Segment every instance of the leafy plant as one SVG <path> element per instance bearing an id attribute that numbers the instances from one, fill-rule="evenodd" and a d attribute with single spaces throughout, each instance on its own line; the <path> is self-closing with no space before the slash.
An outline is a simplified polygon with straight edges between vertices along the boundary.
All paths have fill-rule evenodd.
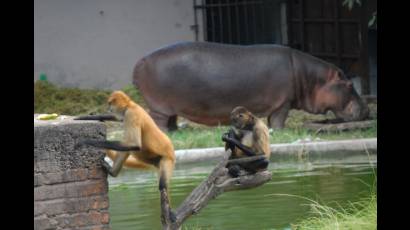
<path id="1" fill-rule="evenodd" d="M 347 5 L 350 11 L 352 9 L 355 3 L 359 5 L 360 7 L 361 5 L 361 0 L 344 0 L 342 4 L 344 5 L 342 6 L 346 6 Z"/>

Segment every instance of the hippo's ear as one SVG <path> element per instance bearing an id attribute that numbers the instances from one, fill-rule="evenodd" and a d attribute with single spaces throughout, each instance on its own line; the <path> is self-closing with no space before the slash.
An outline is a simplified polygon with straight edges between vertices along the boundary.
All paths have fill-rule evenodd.
<path id="1" fill-rule="evenodd" d="M 331 69 L 330 72 L 331 76 L 330 78 L 330 82 L 337 82 L 343 79 L 343 72 L 340 70 L 335 69 Z"/>
<path id="2" fill-rule="evenodd" d="M 352 81 L 348 80 L 346 83 L 347 88 L 352 89 L 353 85 Z"/>

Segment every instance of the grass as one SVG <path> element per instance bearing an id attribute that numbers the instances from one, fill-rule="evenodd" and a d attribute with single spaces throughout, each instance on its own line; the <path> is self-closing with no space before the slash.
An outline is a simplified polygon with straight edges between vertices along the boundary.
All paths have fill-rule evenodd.
<path id="1" fill-rule="evenodd" d="M 94 113 L 105 113 L 107 108 L 106 105 L 106 99 L 112 91 L 104 90 L 67 88 L 62 88 L 45 81 L 36 81 L 34 85 L 34 113 L 54 113 L 68 115 L 78 115 Z M 277 130 L 271 133 L 270 143 L 288 143 L 303 139 L 318 140 L 333 140 L 377 137 L 377 126 L 376 121 L 371 129 L 364 130 L 359 130 L 342 132 L 322 133 L 317 134 L 301 127 L 304 122 L 314 120 L 331 119 L 335 116 L 331 113 L 324 115 L 314 115 L 301 111 L 291 110 L 286 123 L 286 128 L 282 130 Z M 219 147 L 223 146 L 221 139 L 221 135 L 228 130 L 228 126 L 209 127 L 192 123 L 179 117 L 179 122 L 185 123 L 186 128 L 181 128 L 175 132 L 168 133 L 175 146 L 176 149 Z M 133 85 L 127 85 L 122 90 L 145 109 L 146 105 L 140 93 Z M 117 124 L 107 122 L 109 139 L 121 139 L 122 135 Z M 372 116 L 377 118 L 377 105 L 370 105 Z"/>
<path id="2" fill-rule="evenodd" d="M 377 195 L 376 191 L 377 179 L 377 174 L 375 170 L 375 166 L 371 164 L 373 169 L 373 174 L 375 179 L 372 185 L 368 185 L 370 189 L 370 195 L 355 202 L 351 202 L 345 207 L 341 207 L 341 205 L 336 202 L 337 208 L 333 208 L 328 205 L 322 204 L 309 198 L 286 194 L 277 194 L 277 195 L 298 197 L 309 201 L 309 204 L 311 208 L 311 217 L 305 218 L 291 225 L 292 230 L 367 230 L 373 230 L 377 229 Z M 366 150 L 367 154 L 369 158 L 369 152 Z"/>
<path id="3" fill-rule="evenodd" d="M 338 208 L 336 209 L 326 205 L 323 205 L 311 200 L 311 210 L 313 217 L 304 219 L 297 223 L 291 225 L 291 228 L 295 230 L 357 230 L 373 230 L 377 229 L 377 196 L 373 194 L 369 197 L 356 202 L 350 203 L 348 207 L 344 208 Z"/>
<path id="4" fill-rule="evenodd" d="M 326 205 L 323 205 L 316 201 L 303 197 L 296 196 L 310 201 L 311 213 L 312 217 L 304 219 L 295 224 L 291 224 L 291 229 L 294 230 L 377 230 L 377 197 L 375 193 L 372 193 L 369 198 L 364 198 L 356 202 L 352 202 L 345 208 L 340 207 L 336 209 Z M 182 229 L 191 230 L 210 229 L 212 228 L 205 228 L 193 225 L 195 226 L 186 226 Z M 294 195 L 280 194 L 276 194 L 279 195 L 292 196 Z"/>
<path id="5" fill-rule="evenodd" d="M 362 199 L 356 202 L 351 202 L 347 207 L 343 208 L 338 205 L 337 209 L 306 198 L 302 198 L 309 200 L 310 204 L 312 217 L 303 219 L 297 223 L 291 225 L 292 229 L 297 230 L 363 230 L 373 230 L 377 229 L 377 205 L 376 184 L 373 184 L 370 196 Z"/>
<path id="6" fill-rule="evenodd" d="M 218 126 L 220 127 L 194 128 L 185 128 L 168 134 L 172 141 L 176 149 L 202 148 L 211 147 L 220 147 L 224 145 L 221 139 L 222 134 L 227 131 L 230 127 Z M 270 144 L 281 143 L 287 143 L 294 142 L 298 140 L 340 140 L 347 139 L 368 138 L 377 136 L 376 124 L 371 128 L 363 131 L 359 130 L 329 133 L 322 133 L 316 134 L 306 129 L 301 128 L 295 129 L 285 128 L 287 129 L 273 131 L 270 135 Z"/>
<path id="7" fill-rule="evenodd" d="M 355 139 L 377 137 L 377 124 L 375 121 L 372 128 L 364 130 L 357 130 L 338 132 L 327 132 L 315 133 L 304 128 L 299 127 L 297 128 L 286 128 L 282 130 L 276 130 L 270 133 L 270 144 L 281 143 L 289 143 L 301 140 L 332 140 Z M 176 149 L 206 148 L 211 147 L 221 147 L 225 145 L 221 140 L 222 134 L 228 130 L 228 126 L 207 127 L 205 126 L 188 126 L 190 127 L 182 128 L 173 132 L 169 132 L 168 135 L 172 141 Z M 122 131 L 111 131 L 114 130 L 118 130 L 118 127 L 108 129 L 108 139 L 113 140 L 121 140 L 122 136 Z"/>
<path id="8" fill-rule="evenodd" d="M 106 111 L 106 100 L 110 92 L 102 90 L 83 89 L 67 88 L 61 88 L 45 81 L 36 81 L 34 85 L 34 113 L 54 113 L 68 115 L 74 115 L 94 113 L 102 113 Z"/>
<path id="9" fill-rule="evenodd" d="M 106 101 L 111 92 L 108 90 L 86 89 L 70 88 L 62 88 L 46 81 L 36 81 L 34 84 L 34 113 L 54 113 L 68 115 L 80 115 L 94 113 L 106 113 L 107 108 Z M 144 106 L 145 105 L 139 92 L 131 84 L 121 89 L 135 101 Z"/>

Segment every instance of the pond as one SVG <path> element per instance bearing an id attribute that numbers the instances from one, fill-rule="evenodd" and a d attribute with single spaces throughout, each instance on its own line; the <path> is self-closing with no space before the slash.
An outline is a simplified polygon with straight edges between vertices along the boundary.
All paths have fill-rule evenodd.
<path id="1" fill-rule="evenodd" d="M 377 167 L 377 158 L 375 154 L 358 153 L 354 154 L 332 154 L 301 156 L 274 156 L 269 169 L 273 172 L 272 180 L 262 186 L 248 190 L 228 192 L 221 195 L 212 201 L 196 215 L 189 218 L 184 224 L 183 229 L 290 229 L 290 224 L 309 217 L 310 213 L 309 201 L 299 197 L 304 197 L 315 200 L 335 208 L 345 207 L 347 204 L 369 196 L 376 183 Z M 116 178 L 109 177 L 110 189 L 109 193 L 111 222 L 112 229 L 118 230 L 153 229 L 161 229 L 159 194 L 157 187 L 157 179 L 155 173 L 133 170 L 125 170 Z M 217 162 L 205 162 L 194 164 L 177 165 L 171 184 L 171 200 L 173 208 L 179 205 L 185 198 L 200 182 L 206 178 Z"/>

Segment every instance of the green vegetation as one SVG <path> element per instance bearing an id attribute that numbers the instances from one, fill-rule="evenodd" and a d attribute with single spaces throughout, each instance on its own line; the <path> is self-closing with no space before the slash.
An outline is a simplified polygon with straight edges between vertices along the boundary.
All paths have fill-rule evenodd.
<path id="1" fill-rule="evenodd" d="M 54 113 L 68 115 L 74 115 L 94 113 L 102 113 L 106 111 L 106 100 L 110 92 L 102 90 L 79 89 L 71 88 L 60 88 L 46 81 L 36 81 L 34 85 L 34 113 Z"/>
<path id="2" fill-rule="evenodd" d="M 320 204 L 316 201 L 308 199 L 311 203 L 311 210 L 313 217 L 304 219 L 298 223 L 290 225 L 292 230 L 368 230 L 373 230 L 377 229 L 377 198 L 375 194 L 373 194 L 369 197 L 356 202 L 351 203 L 347 208 L 333 208 L 329 206 Z M 182 229 L 190 230 L 209 229 L 197 226 L 187 226 Z"/>
<path id="3" fill-rule="evenodd" d="M 105 113 L 107 109 L 106 101 L 111 91 L 105 90 L 88 89 L 68 88 L 63 88 L 55 86 L 55 85 L 44 80 L 34 82 L 34 113 L 54 113 L 68 115 L 80 115 L 94 113 Z M 145 105 L 139 92 L 131 85 L 130 85 L 123 88 L 122 90 L 130 96 L 134 100 L 143 106 Z"/>
<path id="4" fill-rule="evenodd" d="M 222 134 L 227 131 L 229 127 L 224 126 L 210 127 L 199 128 L 193 127 L 177 130 L 179 131 L 168 133 L 176 149 L 202 148 L 211 147 L 220 147 L 224 145 L 221 139 Z M 299 140 L 304 140 L 308 139 L 313 140 L 340 140 L 345 139 L 368 138 L 377 136 L 376 122 L 373 128 L 365 130 L 358 130 L 341 132 L 321 133 L 316 134 L 313 132 L 303 128 L 294 129 L 286 128 L 287 129 L 273 131 L 270 135 L 271 136 L 270 141 L 271 144 L 278 143 L 287 143 Z"/>
<path id="5" fill-rule="evenodd" d="M 344 229 L 357 230 L 373 230 L 377 229 L 377 197 L 375 193 L 372 193 L 370 197 L 360 200 L 361 201 L 351 203 L 347 208 L 338 208 L 336 209 L 326 205 L 322 205 L 315 201 L 311 201 L 311 208 L 313 217 L 304 219 L 296 224 L 292 225 L 292 229 L 299 230 L 340 230 Z"/>
<path id="6" fill-rule="evenodd" d="M 371 198 L 356 203 L 352 203 L 351 210 L 353 210 L 351 214 L 346 210 L 338 211 L 325 206 L 319 206 L 315 207 L 315 211 L 322 217 L 313 218 L 302 222 L 294 229 L 306 230 L 321 229 L 332 229 L 336 230 L 341 229 L 373 230 L 377 229 L 377 205 L 376 196 L 372 196 Z"/>
<path id="7" fill-rule="evenodd" d="M 75 115 L 106 112 L 106 99 L 112 91 L 104 90 L 61 88 L 56 86 L 46 81 L 36 81 L 34 85 L 34 113 L 54 113 L 68 115 Z M 342 132 L 322 133 L 315 133 L 301 127 L 305 121 L 328 119 L 334 118 L 332 113 L 324 115 L 315 115 L 299 111 L 292 110 L 286 122 L 286 128 L 282 130 L 277 130 L 271 133 L 271 143 L 287 143 L 305 139 L 316 140 L 331 140 L 377 137 L 377 126 L 376 121 L 371 129 L 364 130 L 358 130 Z M 221 139 L 221 135 L 228 130 L 228 126 L 209 127 L 193 123 L 180 118 L 179 122 L 187 124 L 182 128 L 177 131 L 169 133 L 169 135 L 174 144 L 176 149 L 219 147 L 223 146 Z M 146 107 L 141 95 L 137 89 L 132 84 L 121 89 L 135 101 L 142 106 Z M 121 139 L 122 133 L 117 123 L 108 122 L 108 139 Z M 377 117 L 377 105 L 371 105 L 372 117 Z"/>

